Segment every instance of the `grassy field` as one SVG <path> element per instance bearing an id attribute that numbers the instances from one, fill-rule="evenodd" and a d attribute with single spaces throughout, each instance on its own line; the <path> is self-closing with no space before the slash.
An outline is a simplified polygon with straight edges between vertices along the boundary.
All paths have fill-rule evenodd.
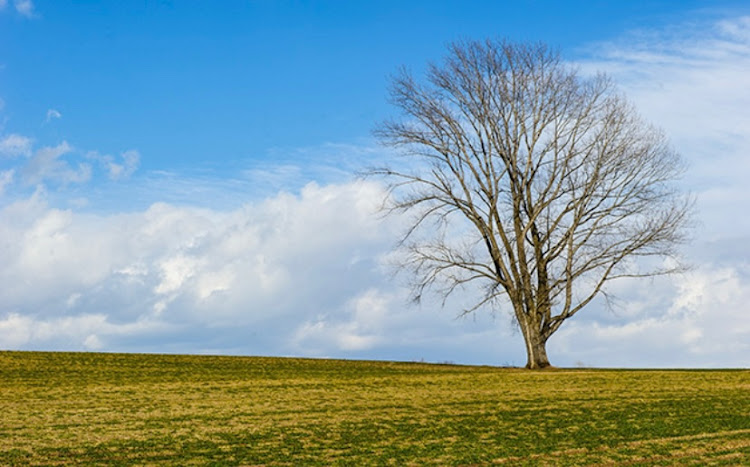
<path id="1" fill-rule="evenodd" d="M 400 363 L 264 358 L 68 353 L 0 352 L 0 465 L 157 465 L 331 465 L 398 465 L 449 464 L 568 465 L 621 463 L 655 465 L 750 465 L 750 371 L 667 371 L 557 370 L 541 372 L 499 368 Z"/>

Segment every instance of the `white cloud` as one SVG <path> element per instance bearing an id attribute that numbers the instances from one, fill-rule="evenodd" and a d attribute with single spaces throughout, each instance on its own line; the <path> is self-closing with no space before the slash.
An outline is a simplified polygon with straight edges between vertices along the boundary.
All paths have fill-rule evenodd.
<path id="1" fill-rule="evenodd" d="M 122 164 L 110 169 L 110 177 L 117 179 L 130 176 L 138 167 L 140 160 L 140 153 L 135 150 L 129 150 L 121 153 Z"/>
<path id="2" fill-rule="evenodd" d="M 713 266 L 705 265 L 669 283 L 662 283 L 646 289 L 645 294 L 661 296 L 655 301 L 669 306 L 665 313 L 656 306 L 629 313 L 627 309 L 620 315 L 597 313 L 581 315 L 563 327 L 550 343 L 550 351 L 566 355 L 569 362 L 580 361 L 594 366 L 658 367 L 750 367 L 750 321 L 746 316 L 746 305 L 750 299 L 750 266 L 739 261 L 731 265 Z M 639 306 L 637 298 L 625 303 L 626 308 Z"/>
<path id="3" fill-rule="evenodd" d="M 16 134 L 9 134 L 0 139 L 0 157 L 7 157 L 11 158 L 19 156 L 31 156 L 32 141 L 30 138 Z"/>
<path id="4" fill-rule="evenodd" d="M 9 313 L 4 319 L 0 319 L 0 347 L 7 349 L 16 349 L 26 344 L 30 339 L 32 334 L 33 322 L 31 318 L 22 315 L 18 313 Z"/>
<path id="5" fill-rule="evenodd" d="M 110 180 L 120 181 L 130 178 L 138 168 L 140 161 L 140 153 L 133 149 L 121 152 L 119 156 L 101 155 L 95 151 L 90 151 L 83 156 L 81 152 L 74 149 L 67 141 L 63 141 L 55 146 L 43 146 L 35 149 L 32 138 L 14 133 L 0 136 L 0 161 L 7 158 L 6 164 L 16 165 L 3 173 L 6 178 L 11 172 L 17 174 L 26 185 L 36 185 L 48 183 L 64 186 L 72 184 L 82 184 L 90 181 L 94 175 L 94 168 L 90 162 L 94 161 L 100 170 L 104 171 Z"/>
<path id="6" fill-rule="evenodd" d="M 660 33 L 631 34 L 619 42 L 597 44 L 593 59 L 582 64 L 585 70 L 602 70 L 611 73 L 645 117 L 666 130 L 676 148 L 686 157 L 690 166 L 685 181 L 697 193 L 701 219 L 708 235 L 717 238 L 728 231 L 727 226 L 732 224 L 732 231 L 750 235 L 750 217 L 737 215 L 750 203 L 750 193 L 746 182 L 750 177 L 750 112 L 750 89 L 747 85 L 747 78 L 750 74 L 750 17 L 739 17 L 711 23 L 694 22 Z"/>
<path id="7" fill-rule="evenodd" d="M 112 323 L 104 314 L 82 314 L 74 316 L 43 318 L 35 318 L 14 312 L 4 316 L 0 315 L 0 349 L 29 348 L 35 349 L 64 348 L 72 350 L 100 350 L 106 347 L 106 339 L 120 339 L 135 336 L 169 332 L 169 327 L 163 323 L 157 323 L 144 320 L 128 323 Z"/>
<path id="8" fill-rule="evenodd" d="M 324 353 L 334 351 L 359 351 L 371 349 L 379 344 L 385 345 L 390 340 L 383 332 L 393 320 L 389 307 L 392 298 L 375 289 L 369 289 L 347 303 L 344 312 L 344 316 L 337 316 L 333 313 L 319 316 L 314 320 L 306 322 L 298 327 L 292 339 L 292 345 L 308 353 Z"/>
<path id="9" fill-rule="evenodd" d="M 12 170 L 0 171 L 0 197 L 4 194 L 6 187 L 12 183 L 14 176 L 15 171 L 11 169 Z"/>
<path id="10" fill-rule="evenodd" d="M 17 12 L 23 16 L 30 18 L 34 17 L 35 13 L 34 10 L 34 6 L 31 0 L 14 0 L 14 6 Z"/>
<path id="11" fill-rule="evenodd" d="M 0 0 L 0 10 L 4 9 L 7 5 L 7 0 Z"/>
<path id="12" fill-rule="evenodd" d="M 84 347 L 88 350 L 99 350 L 103 348 L 103 343 L 96 334 L 90 334 L 83 342 Z"/>
<path id="13" fill-rule="evenodd" d="M 63 316 L 86 316 L 104 313 L 103 321 L 133 323 L 144 319 L 188 326 L 193 333 L 207 326 L 248 326 L 257 322 L 267 322 L 281 340 L 303 321 L 303 316 L 341 307 L 378 275 L 377 257 L 387 239 L 386 231 L 377 228 L 378 221 L 372 213 L 382 192 L 378 186 L 364 182 L 322 187 L 310 183 L 298 196 L 283 193 L 273 198 L 229 212 L 156 204 L 142 213 L 96 216 L 47 207 L 43 194 L 7 205 L 0 213 L 0 259 L 3 265 L 0 276 L 5 286 L 0 292 L 0 317 L 5 309 L 31 320 L 33 326 L 55 322 Z M 92 334 L 106 347 L 110 341 L 105 332 L 93 328 L 75 335 L 81 346 Z M 47 337 L 38 333 L 24 333 L 23 346 L 41 345 Z M 372 318 L 372 309 L 362 311 L 360 304 L 358 314 Z M 16 315 L 5 318 L 19 327 Z"/>
<path id="14" fill-rule="evenodd" d="M 43 190 L 28 199 L 11 203 L 0 210 L 0 283 L 0 347 L 30 349 L 38 348 L 235 353 L 443 361 L 524 365 L 521 336 L 513 332 L 505 314 L 496 321 L 486 315 L 455 321 L 458 308 L 427 302 L 420 308 L 407 307 L 404 292 L 381 265 L 390 251 L 399 219 L 382 222 L 374 214 L 384 190 L 372 181 L 323 186 L 309 184 L 297 195 L 283 193 L 228 211 L 156 203 L 144 211 L 123 214 L 94 215 L 48 207 Z M 736 259 L 732 264 L 703 262 L 694 272 L 673 281 L 624 281 L 616 290 L 624 299 L 613 314 L 596 304 L 565 325 L 550 343 L 550 356 L 557 365 L 642 366 L 746 366 L 750 333 L 743 306 L 750 298 L 750 270 Z"/>
<path id="15" fill-rule="evenodd" d="M 298 194 L 281 193 L 230 211 L 184 207 L 158 203 L 145 210 L 126 214 L 94 215 L 49 207 L 43 191 L 0 209 L 0 304 L 0 346 L 5 348 L 199 352 L 352 357 L 442 361 L 453 360 L 487 363 L 498 361 L 520 364 L 518 335 L 498 343 L 498 336 L 508 335 L 506 324 L 483 317 L 456 322 L 454 310 L 408 308 L 403 293 L 380 262 L 391 249 L 398 218 L 384 222 L 374 214 L 384 193 L 381 186 L 369 181 L 322 186 L 310 183 Z"/>
<path id="16" fill-rule="evenodd" d="M 46 120 L 45 120 L 48 124 L 51 120 L 55 119 L 59 119 L 62 118 L 62 115 L 58 110 L 54 109 L 48 109 L 46 115 Z"/>
<path id="17" fill-rule="evenodd" d="M 73 148 L 68 143 L 64 141 L 55 147 L 43 147 L 37 150 L 27 164 L 22 170 L 22 175 L 25 182 L 32 185 L 47 181 L 51 181 L 62 184 L 81 183 L 90 180 L 92 172 L 90 164 L 79 163 L 75 169 L 66 161 L 60 157 L 71 152 Z"/>
<path id="18" fill-rule="evenodd" d="M 589 65 L 610 71 L 636 101 L 639 109 L 658 123 L 665 121 L 672 136 L 697 144 L 701 150 L 716 150 L 713 141 L 737 138 L 745 140 L 750 116 L 736 111 L 750 104 L 750 93 L 746 86 L 746 77 L 750 69 L 750 23 L 746 17 L 731 22 L 727 21 L 707 26 L 708 32 L 692 34 L 687 30 L 684 37 L 655 37 L 650 41 L 641 41 L 626 45 L 612 44 L 602 49 L 609 52 Z M 742 34 L 727 34 L 726 28 L 741 30 Z"/>
<path id="19" fill-rule="evenodd" d="M 120 154 L 119 160 L 113 156 L 109 155 L 101 155 L 94 151 L 87 154 L 86 158 L 97 161 L 107 171 L 108 177 L 112 180 L 121 180 L 130 177 L 138 168 L 140 161 L 140 153 L 136 150 L 127 150 Z"/>

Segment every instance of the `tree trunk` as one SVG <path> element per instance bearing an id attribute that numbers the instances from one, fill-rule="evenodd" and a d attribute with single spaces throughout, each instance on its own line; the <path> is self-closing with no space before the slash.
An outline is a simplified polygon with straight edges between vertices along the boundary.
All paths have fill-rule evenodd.
<path id="1" fill-rule="evenodd" d="M 526 369 L 543 369 L 551 366 L 546 353 L 546 340 L 541 334 L 537 326 L 529 325 L 524 330 L 524 337 L 526 342 L 527 356 L 527 360 Z"/>

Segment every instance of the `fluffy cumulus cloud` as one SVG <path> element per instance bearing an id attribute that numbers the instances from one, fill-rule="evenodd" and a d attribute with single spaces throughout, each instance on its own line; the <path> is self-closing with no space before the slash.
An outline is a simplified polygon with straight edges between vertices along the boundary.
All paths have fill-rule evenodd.
<path id="1" fill-rule="evenodd" d="M 343 316 L 333 317 L 329 314 L 323 314 L 307 321 L 297 329 L 292 342 L 299 348 L 315 352 L 326 352 L 330 342 L 334 342 L 336 346 L 343 350 L 364 350 L 373 348 L 384 340 L 382 332 L 394 318 L 389 311 L 393 305 L 390 297 L 375 289 L 368 289 L 349 301 L 344 308 Z"/>
<path id="2" fill-rule="evenodd" d="M 703 264 L 686 274 L 669 281 L 661 279 L 650 283 L 634 282 L 625 285 L 619 292 L 623 299 L 611 309 L 600 307 L 580 316 L 563 327 L 550 343 L 550 352 L 565 355 L 568 364 L 621 367 L 748 367 L 750 351 L 750 322 L 746 316 L 746 305 L 750 297 L 750 265 L 745 260 L 719 264 Z"/>
<path id="3" fill-rule="evenodd" d="M 508 332 L 507 322 L 487 319 L 455 321 L 456 311 L 407 307 L 404 295 L 381 262 L 392 249 L 397 221 L 385 221 L 376 213 L 383 197 L 383 187 L 370 181 L 321 186 L 310 183 L 297 194 L 282 193 L 229 212 L 156 203 L 144 211 L 126 214 L 95 215 L 51 208 L 42 193 L 6 206 L 0 213 L 0 260 L 4 266 L 0 273 L 0 348 L 43 348 L 91 350 L 163 351 L 358 357 L 445 361 L 462 358 L 487 364 L 502 357 L 504 362 L 522 364 L 518 336 Z M 507 333 L 507 346 L 501 353 L 497 337 Z M 483 343 L 470 349 L 468 342 Z"/>
<path id="4" fill-rule="evenodd" d="M 418 307 L 408 306 L 405 292 L 383 264 L 401 227 L 398 219 L 383 219 L 376 214 L 384 189 L 374 182 L 353 182 L 334 185 L 307 184 L 298 194 L 283 193 L 228 211 L 156 203 L 140 212 L 98 215 L 51 208 L 42 192 L 5 206 L 0 212 L 0 261 L 5 265 L 0 272 L 0 348 L 198 352 L 419 360 L 518 365 L 524 364 L 523 345 L 508 316 L 482 314 L 456 321 L 459 303 L 451 302 L 445 310 L 432 301 Z M 741 260 L 727 261 L 710 254 L 690 273 L 677 278 L 616 283 L 614 291 L 621 299 L 611 311 L 598 302 L 562 328 L 550 343 L 550 355 L 559 365 L 632 366 L 746 366 L 750 328 L 743 306 L 750 298 L 750 265 Z"/>
<path id="5" fill-rule="evenodd" d="M 385 241 L 372 213 L 379 194 L 377 186 L 366 184 L 320 187 L 311 183 L 298 196 L 283 194 L 229 213 L 157 203 L 144 212 L 98 216 L 50 208 L 41 194 L 8 205 L 0 212 L 3 263 L 0 308 L 5 314 L 0 330 L 0 345 L 5 347 L 42 346 L 66 341 L 72 346 L 87 346 L 86 340 L 103 345 L 116 345 L 139 330 L 176 329 L 242 328 L 249 334 L 234 345 L 250 345 L 252 332 L 263 338 L 262 323 L 275 323 L 291 331 L 305 315 L 314 316 L 343 305 L 339 298 L 358 294 L 378 267 L 377 260 L 367 253 L 368 249 Z M 39 329 L 59 329 L 55 334 Z"/>

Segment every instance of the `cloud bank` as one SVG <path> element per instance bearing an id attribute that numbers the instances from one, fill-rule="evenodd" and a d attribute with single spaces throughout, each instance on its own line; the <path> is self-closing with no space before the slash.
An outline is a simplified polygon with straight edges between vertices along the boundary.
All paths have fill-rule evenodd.
<path id="1" fill-rule="evenodd" d="M 4 265 L 0 279 L 6 285 L 0 292 L 0 348 L 198 352 L 416 359 L 427 358 L 446 360 L 472 333 L 497 339 L 498 323 L 466 321 L 457 325 L 467 334 L 438 350 L 429 348 L 456 331 L 453 313 L 405 307 L 405 298 L 382 265 L 383 256 L 390 252 L 396 228 L 375 215 L 384 194 L 381 186 L 371 182 L 354 182 L 336 185 L 307 184 L 297 195 L 285 193 L 227 212 L 157 203 L 145 211 L 128 214 L 94 215 L 53 208 L 46 203 L 43 192 L 8 205 L 0 213 L 0 237 L 5 240 L 0 250 L 0 260 Z"/>
<path id="2" fill-rule="evenodd" d="M 238 325 L 279 319 L 304 303 L 318 303 L 321 313 L 342 289 L 358 287 L 341 280 L 342 275 L 353 280 L 378 266 L 365 254 L 357 261 L 355 253 L 367 250 L 373 242 L 383 241 L 384 234 L 376 227 L 371 211 L 377 197 L 376 187 L 366 184 L 320 187 L 311 183 L 296 197 L 287 193 L 228 213 L 156 203 L 143 213 L 98 216 L 51 208 L 45 203 L 43 193 L 11 204 L 2 209 L 2 280 L 5 285 L 0 296 L 4 308 L 17 320 L 20 315 L 46 321 L 107 315 L 106 322 L 113 324 L 143 321 L 165 322 L 178 327 L 188 322 L 207 326 Z"/>

